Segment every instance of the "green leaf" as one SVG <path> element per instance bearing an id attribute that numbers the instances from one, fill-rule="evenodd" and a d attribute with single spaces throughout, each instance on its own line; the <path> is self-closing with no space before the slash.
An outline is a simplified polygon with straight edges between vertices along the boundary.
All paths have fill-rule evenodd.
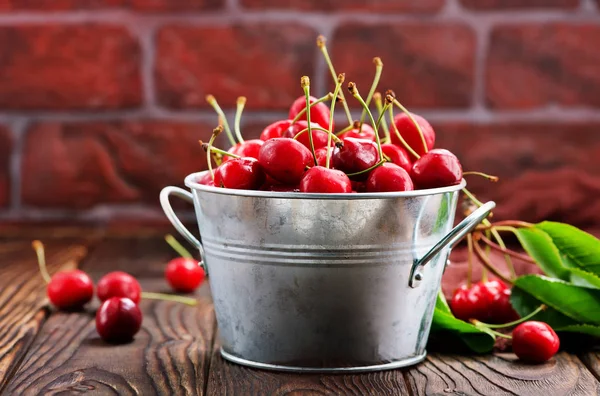
<path id="1" fill-rule="evenodd" d="M 582 324 L 580 325 L 574 325 L 554 328 L 555 331 L 564 332 L 570 332 L 575 333 L 586 334 L 591 335 L 595 337 L 600 337 L 600 327 L 586 324 Z"/>
<path id="2" fill-rule="evenodd" d="M 536 225 L 535 227 L 545 232 L 551 239 L 562 255 L 566 256 L 571 264 L 573 263 L 582 269 L 600 276 L 600 240 L 590 234 L 570 225 L 554 222 L 545 221 Z"/>
<path id="3" fill-rule="evenodd" d="M 564 266 L 558 249 L 554 244 L 550 236 L 543 231 L 533 227 L 531 228 L 520 228 L 516 230 L 516 234 L 521 244 L 527 253 L 531 256 L 546 275 L 564 280 L 568 280 L 569 276 L 567 270 Z"/>
<path id="4" fill-rule="evenodd" d="M 435 309 L 439 309 L 441 311 L 445 313 L 452 314 L 451 310 L 441 290 L 440 292 L 439 290 L 436 301 Z"/>
<path id="5" fill-rule="evenodd" d="M 434 332 L 448 332 L 458 336 L 463 343 L 465 343 L 468 348 L 477 353 L 486 353 L 492 350 L 495 342 L 495 337 L 491 334 L 466 322 L 463 321 L 456 318 L 450 313 L 436 307 L 434 313 L 431 331 Z"/>
<path id="6" fill-rule="evenodd" d="M 518 314 L 522 317 L 526 316 L 538 308 L 543 303 L 524 290 L 513 286 L 511 294 L 511 304 Z M 547 307 L 544 311 L 540 312 L 534 316 L 531 320 L 535 320 L 544 322 L 550 324 L 553 328 L 570 326 L 579 324 L 578 322 L 566 316 L 553 308 Z"/>
<path id="7" fill-rule="evenodd" d="M 600 324 L 600 290 L 573 285 L 563 281 L 538 275 L 526 275 L 516 279 L 514 286 L 525 291 L 541 302 L 570 318 L 578 322 L 590 324 Z"/>

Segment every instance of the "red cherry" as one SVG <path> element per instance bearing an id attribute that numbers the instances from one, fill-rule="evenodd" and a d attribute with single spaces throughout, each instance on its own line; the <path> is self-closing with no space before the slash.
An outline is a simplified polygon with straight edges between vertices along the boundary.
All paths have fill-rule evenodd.
<path id="1" fill-rule="evenodd" d="M 258 159 L 258 155 L 260 148 L 265 141 L 258 139 L 253 139 L 251 140 L 247 140 L 242 143 L 238 143 L 234 146 L 229 149 L 228 152 L 236 155 L 242 157 L 249 157 L 253 158 Z M 223 162 L 230 161 L 235 157 L 223 156 Z"/>
<path id="2" fill-rule="evenodd" d="M 100 300 L 105 301 L 113 297 L 121 297 L 128 298 L 136 304 L 139 303 L 141 296 L 141 287 L 138 281 L 131 275 L 121 271 L 114 271 L 116 272 L 111 272 L 103 276 L 97 284 L 97 295 Z"/>
<path id="3" fill-rule="evenodd" d="M 314 165 L 312 153 L 309 149 L 299 142 L 295 140 L 286 138 L 274 138 L 265 142 L 260 150 L 259 157 L 259 162 L 267 174 L 281 183 L 289 185 L 295 185 L 299 183 L 307 167 Z"/>
<path id="4" fill-rule="evenodd" d="M 356 127 L 346 132 L 345 132 L 338 136 L 341 139 L 347 138 L 349 137 L 362 139 L 366 139 L 370 140 L 375 141 L 375 132 L 373 128 L 369 124 L 363 123 L 360 130 Z"/>
<path id="5" fill-rule="evenodd" d="M 511 322 L 519 319 L 519 316 L 510 303 L 511 289 L 507 288 L 499 291 L 494 298 L 491 305 L 489 322 L 499 324 Z"/>
<path id="6" fill-rule="evenodd" d="M 115 343 L 121 343 L 130 341 L 141 328 L 142 314 L 139 308 L 135 302 L 128 298 L 122 297 L 111 297 L 102 303 L 96 314 L 96 328 L 98 333 L 104 341 Z"/>
<path id="7" fill-rule="evenodd" d="M 63 310 L 74 310 L 82 308 L 88 302 L 93 298 L 93 292 L 94 288 L 92 280 L 86 273 L 80 270 L 74 270 L 70 271 L 62 271 L 55 274 L 51 279 L 47 286 L 47 294 L 50 301 L 57 308 Z"/>
<path id="8" fill-rule="evenodd" d="M 205 185 L 209 185 L 212 183 L 213 186 L 214 184 L 211 174 L 207 171 L 198 178 L 197 182 L 200 184 Z"/>
<path id="9" fill-rule="evenodd" d="M 351 182 L 347 175 L 343 172 L 338 170 L 326 168 L 321 166 L 315 166 L 308 170 L 304 175 L 300 183 L 300 192 L 313 193 L 348 193 L 352 192 L 352 187 Z"/>
<path id="10" fill-rule="evenodd" d="M 411 172 L 412 167 L 412 163 L 409 156 L 408 152 L 403 148 L 393 144 L 384 144 L 381 146 L 384 154 L 386 156 L 391 160 L 391 162 L 401 167 L 407 171 L 407 172 Z"/>
<path id="11" fill-rule="evenodd" d="M 290 138 L 294 138 L 298 133 L 307 128 L 308 124 L 305 120 L 301 120 L 292 125 L 283 133 L 282 137 Z M 328 138 L 328 133 L 318 130 L 310 130 L 313 137 L 313 142 L 315 149 L 327 146 Z M 301 143 L 305 146 L 310 149 L 311 148 L 309 138 L 308 132 L 305 132 L 296 139 L 297 141 Z M 319 125 L 311 121 L 311 127 L 318 127 Z"/>
<path id="12" fill-rule="evenodd" d="M 315 150 L 315 153 L 317 160 L 318 165 L 324 167 L 326 164 L 326 159 L 329 151 L 331 157 L 333 150 L 333 147 L 328 147 L 330 148 L 325 147 L 321 147 L 321 148 Z M 331 163 L 331 158 L 330 159 L 330 165 Z"/>
<path id="13" fill-rule="evenodd" d="M 265 173 L 257 159 L 248 157 L 237 158 L 223 163 L 214 171 L 214 180 L 215 186 L 234 189 L 253 190 L 260 188 L 265 180 Z"/>
<path id="14" fill-rule="evenodd" d="M 168 263 L 165 272 L 165 278 L 173 289 L 178 292 L 185 293 L 191 293 L 200 285 L 205 278 L 205 272 L 197 260 L 190 258 L 180 257 L 172 260 Z"/>
<path id="15" fill-rule="evenodd" d="M 375 165 L 379 160 L 379 156 L 377 146 L 373 141 L 365 139 L 349 138 L 343 139 L 343 147 L 334 149 L 332 160 L 334 168 L 341 170 L 348 174 L 359 172 L 367 169 Z M 368 172 L 352 178 L 356 180 L 366 180 L 368 176 Z"/>
<path id="16" fill-rule="evenodd" d="M 407 191 L 415 190 L 414 189 L 413 183 L 408 173 L 404 169 L 397 165 L 392 163 L 384 163 L 370 172 L 366 185 L 367 192 L 384 192 Z"/>
<path id="17" fill-rule="evenodd" d="M 366 192 L 366 182 L 364 181 L 356 181 L 352 180 L 352 186 L 353 192 Z"/>
<path id="18" fill-rule="evenodd" d="M 449 151 L 444 149 L 433 149 L 416 161 L 413 165 L 411 176 L 416 186 L 422 189 L 444 187 L 459 184 L 462 179 L 462 167 L 459 161 L 455 155 Z"/>
<path id="19" fill-rule="evenodd" d="M 323 128 L 328 129 L 330 120 L 330 110 L 328 106 L 323 103 L 319 103 L 310 107 L 311 122 L 319 124 Z M 306 108 L 306 100 L 304 96 L 300 96 L 295 100 L 290 108 L 289 115 L 289 119 L 294 119 L 299 112 Z M 311 96 L 310 99 L 310 104 L 314 103 L 318 99 Z M 299 118 L 299 120 L 306 120 L 306 113 Z"/>
<path id="20" fill-rule="evenodd" d="M 425 149 L 418 130 L 411 119 L 404 113 L 398 115 L 394 118 L 394 122 L 399 133 L 413 150 L 421 156 L 426 153 Z M 423 117 L 411 113 L 414 119 L 416 120 L 420 127 L 427 145 L 427 150 L 431 150 L 434 146 L 435 142 L 435 133 L 432 127 Z M 391 137 L 391 142 L 400 146 L 403 145 L 396 135 L 394 129 L 390 127 Z M 411 155 L 412 162 L 418 159 Z"/>
<path id="21" fill-rule="evenodd" d="M 489 291 L 483 286 L 483 282 L 480 282 L 473 285 L 470 289 L 465 285 L 462 286 L 455 291 L 450 302 L 450 306 L 453 313 L 456 318 L 466 321 L 470 319 L 485 320 L 489 309 Z"/>
<path id="22" fill-rule="evenodd" d="M 259 138 L 264 141 L 268 140 L 272 138 L 277 138 L 282 137 L 283 132 L 291 126 L 293 120 L 281 120 L 273 123 L 267 126 L 262 132 Z"/>
<path id="23" fill-rule="evenodd" d="M 560 345 L 560 341 L 558 336 L 554 330 L 546 323 L 535 321 L 526 321 L 515 328 L 512 333 L 512 344 L 513 352 L 522 360 L 526 362 L 537 363 L 541 363 L 548 360 L 557 353 Z"/>

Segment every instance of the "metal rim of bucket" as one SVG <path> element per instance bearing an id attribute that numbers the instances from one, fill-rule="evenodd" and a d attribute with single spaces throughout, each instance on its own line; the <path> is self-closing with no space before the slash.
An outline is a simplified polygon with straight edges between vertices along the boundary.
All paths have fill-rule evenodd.
<path id="1" fill-rule="evenodd" d="M 289 192 L 281 192 L 233 189 L 216 187 L 199 184 L 196 181 L 208 171 L 203 171 L 188 175 L 185 179 L 185 185 L 191 189 L 224 195 L 250 197 L 271 198 L 296 199 L 335 200 L 379 199 L 405 197 L 416 197 L 432 195 L 458 191 L 466 186 L 466 182 L 463 178 L 459 184 L 451 186 L 438 188 L 396 192 L 362 193 L 311 193 Z"/>
<path id="2" fill-rule="evenodd" d="M 257 362 L 245 359 L 232 355 L 220 348 L 220 354 L 227 361 L 249 367 L 259 369 L 283 372 L 310 373 L 355 373 L 379 371 L 396 369 L 411 366 L 421 362 L 426 358 L 427 352 L 419 355 L 397 361 L 377 365 L 346 367 L 322 368 L 309 367 L 291 366 L 271 364 Z"/>

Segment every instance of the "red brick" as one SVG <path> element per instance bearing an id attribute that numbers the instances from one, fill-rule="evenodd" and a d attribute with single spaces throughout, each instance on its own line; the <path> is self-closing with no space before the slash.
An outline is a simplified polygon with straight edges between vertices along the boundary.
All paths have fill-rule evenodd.
<path id="1" fill-rule="evenodd" d="M 209 10 L 221 8 L 224 4 L 224 0 L 5 0 L 0 3 L 0 12 L 7 11 L 57 11 L 98 9 L 129 8 L 145 11 L 171 11 L 194 10 Z"/>
<path id="2" fill-rule="evenodd" d="M 460 3 L 464 6 L 468 8 L 479 10 L 512 9 L 519 8 L 575 8 L 579 6 L 580 0 L 460 0 Z"/>
<path id="3" fill-rule="evenodd" d="M 13 142 L 12 137 L 9 130 L 2 126 L 0 126 L 0 207 L 3 207 L 9 204 L 10 186 L 9 162 L 10 160 Z"/>
<path id="4" fill-rule="evenodd" d="M 0 64 L 0 108 L 16 110 L 22 109 L 108 109 L 137 107 L 142 101 L 142 92 L 139 72 L 140 52 L 137 42 L 124 27 L 98 24 L 84 25 L 28 25 L 16 27 L 0 27 L 0 51 L 4 60 Z"/>
<path id="5" fill-rule="evenodd" d="M 213 10 L 222 8 L 224 5 L 224 0 L 130 0 L 130 7 L 138 10 L 149 11 L 182 11 Z"/>
<path id="6" fill-rule="evenodd" d="M 98 123 L 46 123 L 35 125 L 27 132 L 22 163 L 22 199 L 24 204 L 41 207 L 90 208 L 97 204 L 139 202 L 157 204 L 159 191 L 166 185 L 182 185 L 184 177 L 188 174 L 205 168 L 205 156 L 198 143 L 198 139 L 208 140 L 213 128 L 208 125 L 151 120 L 151 121 Z"/>
<path id="7" fill-rule="evenodd" d="M 205 94 L 214 94 L 223 107 L 235 107 L 236 97 L 242 95 L 248 97 L 247 108 L 276 109 L 288 108 L 293 100 L 302 94 L 299 78 L 303 75 L 312 76 L 314 69 L 316 32 L 303 26 L 286 23 L 278 24 L 239 25 L 223 27 L 185 27 L 171 26 L 163 28 L 157 36 L 156 81 L 159 101 L 162 105 L 173 108 L 186 108 L 209 107 L 205 102 Z"/>
<path id="8" fill-rule="evenodd" d="M 409 0 L 374 0 L 370 1 L 358 0 L 292 0 L 288 1 L 272 0 L 242 0 L 242 6 L 253 9 L 287 9 L 305 11 L 354 11 L 377 12 L 434 12 L 439 10 L 444 4 L 444 0 L 421 0 L 417 1 Z"/>
<path id="9" fill-rule="evenodd" d="M 420 24 L 368 25 L 353 23 L 342 26 L 337 30 L 330 44 L 334 65 L 338 73 L 346 72 L 346 81 L 355 81 L 364 98 L 368 94 L 374 73 L 373 56 L 380 56 L 384 64 L 383 73 L 379 87 L 382 92 L 390 88 L 396 92 L 398 99 L 406 105 L 422 108 L 430 107 L 461 108 L 470 106 L 473 87 L 473 79 L 475 40 L 473 32 L 467 26 L 452 24 Z M 357 107 L 356 101 L 350 97 L 349 103 Z M 328 81 L 332 90 L 333 84 L 329 73 Z"/>
<path id="10" fill-rule="evenodd" d="M 437 136 L 436 146 L 447 148 L 457 154 L 465 170 L 475 170 L 497 175 L 501 180 L 496 184 L 474 176 L 468 176 L 469 188 L 483 200 L 495 200 L 498 205 L 494 216 L 498 219 L 520 219 L 534 222 L 546 219 L 566 222 L 582 227 L 589 227 L 600 224 L 600 177 L 600 141 L 598 134 L 600 123 L 574 124 L 548 123 L 539 124 L 447 124 L 435 125 Z"/>
<path id="11" fill-rule="evenodd" d="M 486 85 L 486 95 L 489 106 L 495 108 L 509 108 L 526 109 L 555 104 L 566 106 L 589 106 L 600 107 L 600 72 L 600 53 L 597 49 L 597 39 L 600 35 L 600 25 L 578 25 L 558 23 L 539 25 L 515 26 L 500 26 L 492 32 L 487 64 Z"/>

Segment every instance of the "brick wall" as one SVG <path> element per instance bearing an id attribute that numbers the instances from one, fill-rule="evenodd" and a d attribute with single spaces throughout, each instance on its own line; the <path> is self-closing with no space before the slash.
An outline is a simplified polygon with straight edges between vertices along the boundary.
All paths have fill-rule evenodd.
<path id="1" fill-rule="evenodd" d="M 311 75 L 314 90 L 322 95 L 332 87 L 314 40 L 319 33 L 327 36 L 336 67 L 366 91 L 373 72 L 371 57 L 382 56 L 385 65 L 382 87 L 393 88 L 407 106 L 431 120 L 437 131 L 439 145 L 458 153 L 466 170 L 480 170 L 499 175 L 502 181 L 493 185 L 473 178 L 470 183 L 481 198 L 499 201 L 498 218 L 517 217 L 533 221 L 545 218 L 569 221 L 581 226 L 600 225 L 600 6 L 596 0 L 303 0 L 5 0 L 0 3 L 0 221 L 29 220 L 102 220 L 118 218 L 160 219 L 156 196 L 164 185 L 181 183 L 183 176 L 206 165 L 196 140 L 208 138 L 217 118 L 203 100 L 207 93 L 215 94 L 230 115 L 237 95 L 249 97 L 243 125 L 246 136 L 256 135 L 266 124 L 286 116 L 289 103 L 300 94 L 299 76 Z"/>

